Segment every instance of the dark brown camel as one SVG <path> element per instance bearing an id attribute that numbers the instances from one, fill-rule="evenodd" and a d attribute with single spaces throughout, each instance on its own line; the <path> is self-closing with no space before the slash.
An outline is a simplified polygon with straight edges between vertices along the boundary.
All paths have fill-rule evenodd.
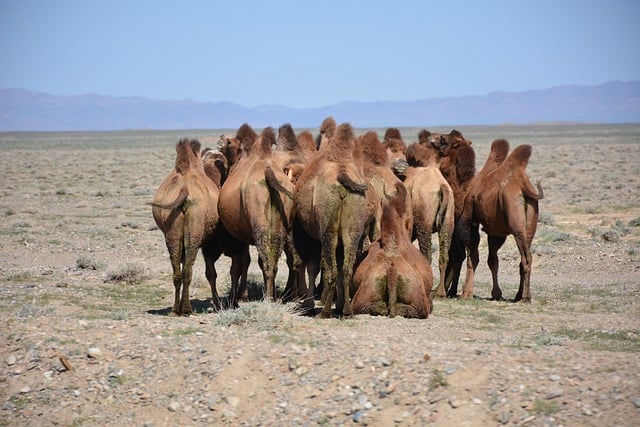
<path id="1" fill-rule="evenodd" d="M 393 317 L 397 315 L 412 318 L 427 318 L 432 310 L 432 302 L 430 296 L 433 280 L 431 266 L 417 249 L 413 245 L 404 224 L 407 193 L 405 188 L 400 182 L 397 186 L 397 196 L 385 201 L 381 224 L 381 238 L 370 245 L 366 256 L 358 266 L 353 277 L 354 286 L 358 288 L 353 299 L 353 309 L 356 314 L 386 315 Z"/>
<path id="2" fill-rule="evenodd" d="M 350 287 L 356 258 L 365 236 L 365 231 L 374 219 L 376 204 L 375 197 L 364 175 L 361 149 L 350 125 L 345 123 L 336 128 L 334 137 L 323 143 L 319 154 L 306 168 L 297 182 L 294 197 L 297 218 L 304 232 L 321 243 L 321 272 L 323 288 L 323 307 L 320 317 L 330 317 L 335 292 L 337 297 L 336 310 L 349 318 L 353 313 L 350 300 Z"/>
<path id="3" fill-rule="evenodd" d="M 538 201 L 543 198 L 543 191 L 539 181 L 536 190 L 531 183 L 525 171 L 532 149 L 530 145 L 519 145 L 501 162 L 508 149 L 508 143 L 504 140 L 497 140 L 492 145 L 492 150 L 486 165 L 487 171 L 482 170 L 473 180 L 466 198 L 459 224 L 460 232 L 467 249 L 467 274 L 461 298 L 473 298 L 474 275 L 479 259 L 478 251 L 479 237 L 478 228 L 480 224 L 488 237 L 488 264 L 492 274 L 492 299 L 502 300 L 502 293 L 498 283 L 498 259 L 497 252 L 504 243 L 508 235 L 513 235 L 520 253 L 520 282 L 515 301 L 531 302 L 530 281 L 532 260 L 531 251 L 531 244 L 537 228 L 538 208 Z"/>
<path id="4" fill-rule="evenodd" d="M 293 206 L 293 185 L 273 158 L 271 148 L 276 141 L 275 134 L 272 128 L 268 127 L 263 130 L 257 140 L 251 144 L 251 148 L 247 155 L 241 157 L 231 171 L 220 191 L 218 207 L 221 222 L 231 235 L 242 242 L 256 246 L 259 264 L 262 271 L 265 285 L 264 298 L 269 301 L 274 301 L 276 297 L 275 279 L 277 272 L 277 264 L 285 243 Z M 290 197 L 281 197 L 279 191 L 283 189 Z M 244 141 L 245 150 L 248 144 Z"/>
<path id="5" fill-rule="evenodd" d="M 177 153 L 174 170 L 167 176 L 158 189 L 151 203 L 153 217 L 159 229 L 164 233 L 173 271 L 173 283 L 175 290 L 172 314 L 189 316 L 192 312 L 189 291 L 192 275 L 192 268 L 199 249 L 214 239 L 218 218 L 217 204 L 219 190 L 206 175 L 200 156 L 201 145 L 198 140 L 181 139 L 176 146 Z M 212 292 L 212 302 L 215 309 L 221 308 L 216 288 L 216 273 L 211 260 L 205 255 L 206 273 Z"/>
<path id="6" fill-rule="evenodd" d="M 433 233 L 438 233 L 439 243 L 439 256 L 438 260 L 440 279 L 435 295 L 439 297 L 446 297 L 445 283 L 446 269 L 449 259 L 449 252 L 454 229 L 454 197 L 452 189 L 438 168 L 436 153 L 419 144 L 413 144 L 408 147 L 406 154 L 409 167 L 405 173 L 406 178 L 404 182 L 410 195 L 413 218 L 412 239 L 417 239 L 422 253 L 431 266 L 432 258 L 432 248 L 431 239 Z"/>

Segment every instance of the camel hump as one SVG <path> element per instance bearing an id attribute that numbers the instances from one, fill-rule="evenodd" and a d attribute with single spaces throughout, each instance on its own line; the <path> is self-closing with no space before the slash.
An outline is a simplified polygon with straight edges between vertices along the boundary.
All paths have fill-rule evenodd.
<path id="1" fill-rule="evenodd" d="M 509 142 L 505 139 L 497 139 L 492 142 L 491 149 L 491 153 L 496 162 L 502 163 L 508 154 L 509 148 Z"/>
<path id="2" fill-rule="evenodd" d="M 351 178 L 343 168 L 341 168 L 338 174 L 337 178 L 338 182 L 342 185 L 349 191 L 355 193 L 364 194 L 368 187 L 367 183 L 360 183 Z"/>
<path id="3" fill-rule="evenodd" d="M 461 182 L 465 182 L 471 179 L 475 174 L 475 152 L 471 146 L 463 146 L 457 151 L 456 158 L 456 173 L 458 178 Z"/>
<path id="4" fill-rule="evenodd" d="M 281 192 L 291 199 L 293 199 L 293 193 L 282 185 L 282 183 L 278 180 L 272 167 L 267 165 L 265 168 L 265 179 L 269 187 L 279 192 Z"/>
<path id="5" fill-rule="evenodd" d="M 183 174 L 191 168 L 195 167 L 200 156 L 201 143 L 197 140 L 191 140 L 184 138 L 179 141 L 176 146 L 176 157 L 175 168 L 178 173 Z"/>
<path id="6" fill-rule="evenodd" d="M 189 195 L 188 187 L 186 185 L 181 188 L 179 193 L 176 199 L 172 202 L 166 204 L 151 202 L 148 204 L 157 208 L 170 210 L 174 210 L 179 208 L 184 209 Z"/>
<path id="7" fill-rule="evenodd" d="M 393 139 L 401 140 L 402 139 L 401 134 L 398 128 L 392 127 L 386 130 L 383 138 L 385 141 Z"/>
<path id="8" fill-rule="evenodd" d="M 506 165 L 510 168 L 519 167 L 525 169 L 532 153 L 532 146 L 527 144 L 523 144 L 518 146 L 510 153 L 505 161 Z"/>

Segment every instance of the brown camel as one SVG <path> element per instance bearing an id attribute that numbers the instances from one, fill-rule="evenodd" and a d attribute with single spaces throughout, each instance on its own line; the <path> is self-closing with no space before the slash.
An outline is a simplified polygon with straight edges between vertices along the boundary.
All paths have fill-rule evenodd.
<path id="1" fill-rule="evenodd" d="M 231 236 L 219 220 L 215 239 L 212 239 L 202 246 L 202 251 L 205 258 L 215 264 L 221 255 L 223 254 L 231 258 L 230 276 L 231 280 L 231 288 L 229 296 L 229 307 L 238 308 L 238 301 L 248 301 L 248 295 L 247 282 L 248 270 L 250 263 L 250 257 L 248 244 L 240 241 Z M 228 163 L 226 157 L 221 153 L 208 148 L 202 151 L 202 158 L 206 175 L 215 183 L 218 190 L 226 179 L 228 172 Z M 215 268 L 214 265 L 210 268 Z"/>
<path id="2" fill-rule="evenodd" d="M 259 264 L 263 274 L 265 287 L 264 298 L 269 301 L 274 301 L 276 297 L 275 279 L 277 272 L 277 264 L 286 240 L 293 207 L 293 185 L 272 156 L 271 145 L 276 143 L 275 132 L 269 127 L 263 130 L 257 140 L 251 144 L 251 148 L 247 155 L 241 157 L 231 171 L 220 191 L 218 207 L 221 222 L 231 235 L 242 242 L 256 246 Z M 283 191 L 288 195 L 282 198 L 279 191 Z M 244 141 L 245 150 L 248 144 Z"/>
<path id="3" fill-rule="evenodd" d="M 417 249 L 412 244 L 408 233 L 404 226 L 405 221 L 407 192 L 403 184 L 397 183 L 397 196 L 386 201 L 382 216 L 381 229 L 381 237 L 370 246 L 366 256 L 356 269 L 353 280 L 357 290 L 353 298 L 353 312 L 358 314 L 387 315 L 391 317 L 398 315 L 411 318 L 427 318 L 432 310 L 432 302 L 429 295 L 433 284 L 433 278 L 431 266 Z"/>
<path id="4" fill-rule="evenodd" d="M 434 295 L 440 297 L 446 297 L 445 283 L 446 267 L 449 260 L 449 251 L 454 230 L 454 197 L 452 189 L 440 171 L 437 164 L 436 153 L 419 144 L 413 144 L 408 147 L 406 154 L 409 167 L 405 173 L 406 177 L 404 182 L 410 195 L 413 217 L 412 240 L 417 239 L 422 253 L 430 265 L 432 260 L 432 246 L 431 242 L 432 234 L 437 232 L 439 240 L 439 257 L 438 261 L 440 276 L 439 284 Z"/>
<path id="5" fill-rule="evenodd" d="M 374 225 L 374 229 L 371 234 L 374 241 L 379 237 L 380 229 L 380 220 L 384 204 L 386 200 L 397 195 L 397 184 L 403 184 L 400 180 L 394 173 L 391 167 L 388 156 L 388 152 L 378 138 L 377 133 L 370 130 L 358 138 L 363 152 L 364 168 L 365 175 L 376 194 L 378 201 L 378 206 L 376 214 L 376 221 Z M 410 233 L 412 218 L 411 202 L 410 198 L 404 198 L 407 204 L 405 217 L 406 221 L 405 226 Z"/>
<path id="6" fill-rule="evenodd" d="M 426 130 L 422 130 L 419 134 L 419 143 L 429 149 L 437 153 L 439 167 L 442 174 L 450 185 L 454 195 L 454 203 L 455 211 L 453 223 L 457 223 L 461 215 L 465 197 L 472 179 L 475 174 L 475 153 L 472 147 L 472 142 L 464 137 L 462 133 L 454 129 L 448 134 L 433 134 Z M 465 247 L 455 226 L 450 246 L 444 284 L 448 297 L 457 297 L 457 288 L 461 270 L 465 257 Z"/>
<path id="7" fill-rule="evenodd" d="M 317 156 L 306 168 L 297 182 L 294 199 L 297 219 L 305 233 L 321 243 L 321 273 L 323 289 L 323 307 L 320 317 L 331 317 L 331 306 L 336 292 L 336 310 L 349 318 L 353 313 L 350 301 L 350 288 L 354 265 L 365 236 L 365 232 L 374 218 L 376 206 L 375 196 L 364 175 L 361 149 L 348 122 L 337 127 L 334 137 L 323 143 L 320 151 Z"/>
<path id="8" fill-rule="evenodd" d="M 492 151 L 485 166 L 488 170 L 482 171 L 473 180 L 466 198 L 459 224 L 460 232 L 467 249 L 467 274 L 461 298 L 469 298 L 473 297 L 474 274 L 479 260 L 478 251 L 479 237 L 478 228 L 480 224 L 488 237 L 488 264 L 492 274 L 492 299 L 502 300 L 502 293 L 498 283 L 498 259 L 497 252 L 504 243 L 508 235 L 513 235 L 521 256 L 520 269 L 520 282 L 515 301 L 531 302 L 530 279 L 532 261 L 531 244 L 537 228 L 538 208 L 538 201 L 543 198 L 543 191 L 539 181 L 536 190 L 531 183 L 525 171 L 532 149 L 530 145 L 519 145 L 501 162 L 508 149 L 508 143 L 504 140 L 497 140 L 492 145 Z"/>
<path id="9" fill-rule="evenodd" d="M 189 298 L 189 289 L 192 278 L 192 267 L 200 248 L 207 245 L 214 237 L 218 219 L 217 203 L 219 190 L 206 175 L 200 156 L 201 145 L 198 140 L 181 139 L 176 146 L 177 153 L 174 170 L 167 176 L 158 189 L 151 204 L 154 219 L 159 229 L 164 233 L 173 271 L 173 280 L 175 295 L 172 311 L 174 315 L 190 315 L 192 310 Z M 216 288 L 216 272 L 210 259 L 205 254 L 206 274 L 212 293 L 212 302 L 215 309 L 221 308 Z"/>

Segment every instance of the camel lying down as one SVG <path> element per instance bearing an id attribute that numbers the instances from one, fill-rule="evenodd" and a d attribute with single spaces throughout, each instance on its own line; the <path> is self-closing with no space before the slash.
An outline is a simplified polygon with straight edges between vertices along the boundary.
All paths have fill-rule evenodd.
<path id="1" fill-rule="evenodd" d="M 404 222 L 407 192 L 403 184 L 397 184 L 397 196 L 385 203 L 381 221 L 381 238 L 371 244 L 365 258 L 358 266 L 352 279 L 357 289 L 352 302 L 353 313 L 358 314 L 387 315 L 391 317 L 400 316 L 411 318 L 427 318 L 432 310 L 432 302 L 430 298 L 430 292 L 433 285 L 433 277 L 431 267 L 419 250 L 413 246 Z"/>

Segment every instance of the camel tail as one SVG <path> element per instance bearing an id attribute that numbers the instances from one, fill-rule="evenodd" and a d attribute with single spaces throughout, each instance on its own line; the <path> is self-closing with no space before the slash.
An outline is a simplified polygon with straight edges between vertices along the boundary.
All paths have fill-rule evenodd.
<path id="1" fill-rule="evenodd" d="M 289 229 L 289 225 L 283 202 L 280 196 L 280 192 L 284 192 L 289 198 L 293 199 L 293 194 L 280 183 L 270 165 L 265 168 L 265 177 L 269 190 L 270 196 L 271 194 L 272 205 L 276 207 L 286 229 Z"/>
<path id="2" fill-rule="evenodd" d="M 522 191 L 523 191 L 525 197 L 536 201 L 544 199 L 544 192 L 541 184 L 541 180 L 536 182 L 537 193 L 530 183 L 526 183 Z"/>
<path id="3" fill-rule="evenodd" d="M 161 209 L 174 210 L 183 207 L 187 199 L 189 194 L 187 186 L 183 186 L 180 191 L 177 198 L 173 202 L 166 204 L 151 202 L 147 203 L 150 205 Z"/>
<path id="4" fill-rule="evenodd" d="M 364 194 L 368 187 L 367 183 L 359 183 L 355 181 L 343 170 L 341 170 L 338 175 L 338 182 L 351 192 L 355 193 Z"/>
<path id="5" fill-rule="evenodd" d="M 398 300 L 398 273 L 394 263 L 392 263 L 387 270 L 387 285 L 389 298 L 388 302 L 389 310 L 389 317 L 396 317 L 396 307 Z"/>
<path id="6" fill-rule="evenodd" d="M 442 184 L 440 187 L 440 199 L 438 209 L 436 214 L 435 223 L 435 229 L 440 230 L 444 220 L 447 210 L 450 209 L 450 204 L 454 201 L 450 200 L 450 194 L 448 190 L 448 186 Z"/>

